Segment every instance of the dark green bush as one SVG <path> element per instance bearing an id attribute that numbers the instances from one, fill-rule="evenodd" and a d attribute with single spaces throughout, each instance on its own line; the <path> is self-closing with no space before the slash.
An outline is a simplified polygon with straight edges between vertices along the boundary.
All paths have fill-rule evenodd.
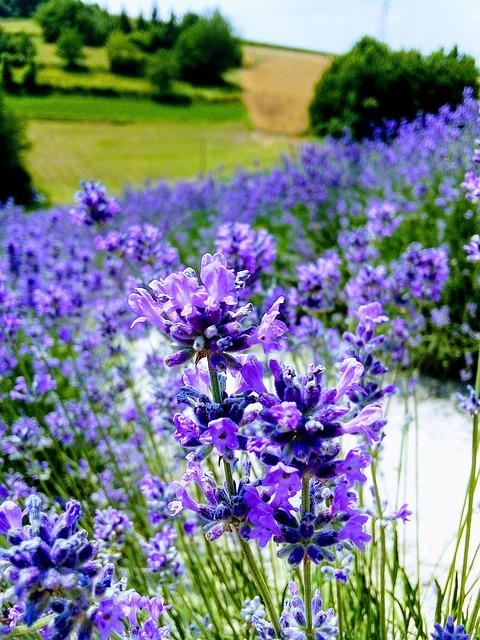
<path id="1" fill-rule="evenodd" d="M 229 69 L 241 65 L 241 50 L 240 41 L 234 36 L 231 24 L 216 11 L 210 16 L 201 17 L 179 35 L 174 48 L 179 65 L 182 78 L 186 81 L 201 85 L 214 85 L 222 82 L 222 74 Z"/>
<path id="2" fill-rule="evenodd" d="M 172 96 L 172 81 L 178 78 L 179 72 L 177 61 L 173 52 L 169 50 L 161 50 L 150 59 L 147 68 L 146 75 L 152 85 L 153 93 L 153 97 L 156 99 L 168 98 Z"/>
<path id="3" fill-rule="evenodd" d="M 0 18 L 7 18 L 11 17 L 20 18 L 24 18 L 32 16 L 40 4 L 46 0 L 0 0 Z"/>
<path id="4" fill-rule="evenodd" d="M 118 19 L 118 23 L 117 28 L 124 33 L 127 34 L 131 33 L 133 28 L 132 23 L 130 19 L 123 8 Z"/>
<path id="5" fill-rule="evenodd" d="M 1 82 L 2 87 L 5 92 L 14 92 L 18 90 L 18 86 L 14 80 L 12 70 L 12 66 L 8 55 L 3 55 Z"/>
<path id="6" fill-rule="evenodd" d="M 328 135 L 339 136 L 347 129 L 355 140 L 370 136 L 375 128 L 383 126 L 386 120 L 412 120 L 420 113 L 433 113 L 446 103 L 454 107 L 462 101 L 463 89 L 470 86 L 478 96 L 478 71 L 471 56 L 459 55 L 456 48 L 446 55 L 442 49 L 425 58 L 417 51 L 396 51 L 370 37 L 363 37 L 348 53 L 336 58 L 329 69 L 322 75 L 315 88 L 314 96 L 309 108 L 311 128 L 314 134 L 321 136 Z"/>
<path id="7" fill-rule="evenodd" d="M 64 60 L 66 67 L 72 69 L 78 68 L 81 62 L 85 57 L 83 50 L 83 38 L 77 30 L 72 28 L 65 28 L 62 32 L 57 42 L 57 55 Z"/>
<path id="8" fill-rule="evenodd" d="M 12 112 L 5 107 L 2 96 L 0 94 L 0 148 L 2 152 L 0 156 L 0 202 L 4 203 L 11 197 L 19 204 L 32 204 L 34 197 L 31 178 L 23 165 L 22 153 L 27 146 L 24 136 L 24 131 L 19 121 Z"/>
<path id="9" fill-rule="evenodd" d="M 98 4 L 85 4 L 80 0 L 50 0 L 46 3 L 41 5 L 34 16 L 42 29 L 44 40 L 48 42 L 57 42 L 63 29 L 70 28 L 75 29 L 82 34 L 86 45 L 95 46 L 102 46 L 105 42 L 114 25 L 114 20 L 105 9 L 100 8 Z"/>
<path id="10" fill-rule="evenodd" d="M 142 75 L 144 71 L 146 58 L 144 53 L 137 48 L 131 41 L 127 35 L 119 31 L 111 33 L 107 41 L 107 53 L 110 65 L 110 69 L 113 73 L 136 76 Z"/>

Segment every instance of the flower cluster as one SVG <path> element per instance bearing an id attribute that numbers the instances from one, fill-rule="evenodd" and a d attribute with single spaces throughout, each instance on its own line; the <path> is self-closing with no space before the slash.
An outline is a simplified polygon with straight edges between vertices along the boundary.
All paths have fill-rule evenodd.
<path id="1" fill-rule="evenodd" d="M 284 607 L 280 619 L 282 634 L 285 639 L 300 640 L 307 640 L 308 637 L 312 637 L 316 640 L 334 640 L 338 634 L 337 620 L 332 609 L 326 611 L 322 609 L 323 604 L 320 591 L 316 590 L 310 604 L 306 605 L 300 596 L 297 584 L 293 581 L 288 584 L 290 597 L 285 599 Z M 265 618 L 265 611 L 254 600 L 245 604 L 244 617 L 248 625 L 254 626 L 260 640 L 270 640 L 276 637 L 274 629 Z M 313 636 L 307 635 L 307 625 L 306 606 L 311 606 Z"/>
<path id="2" fill-rule="evenodd" d="M 10 626 L 0 628 L 0 633 L 8 635 L 20 623 L 30 628 L 35 622 L 51 640 L 68 640 L 74 632 L 79 640 L 90 640 L 95 629 L 102 639 L 106 640 L 113 631 L 126 638 L 135 637 L 154 640 L 163 640 L 169 633 L 170 627 L 158 627 L 159 616 L 168 608 L 162 599 L 143 597 L 133 590 L 125 591 L 125 582 L 113 583 L 114 567 L 110 562 L 102 566 L 95 558 L 97 551 L 96 544 L 88 540 L 86 532 L 78 528 L 78 521 L 83 516 L 79 503 L 72 500 L 67 503 L 61 516 L 41 511 L 41 499 L 33 493 L 25 501 L 28 524 L 23 524 L 24 512 L 14 501 L 6 500 L 0 506 L 0 533 L 5 539 L 8 546 L 0 550 L 0 560 L 4 566 L 3 578 L 9 585 L 4 594 L 13 603 L 6 615 Z M 137 618 L 142 610 L 147 613 Z M 117 523 L 125 518 L 116 517 Z"/>
<path id="3" fill-rule="evenodd" d="M 469 634 L 465 633 L 465 627 L 462 625 L 455 626 L 454 621 L 452 616 L 450 615 L 446 623 L 443 627 L 438 623 L 434 623 L 435 632 L 430 634 L 434 640 L 469 640 L 470 636 Z"/>
<path id="4" fill-rule="evenodd" d="M 239 308 L 237 293 L 248 276 L 248 272 L 241 272 L 235 275 L 234 271 L 227 268 L 227 260 L 221 253 L 204 255 L 201 262 L 200 283 L 193 269 L 170 275 L 162 280 L 154 280 L 149 284 L 150 290 L 138 289 L 129 296 L 129 303 L 132 309 L 139 316 L 132 325 L 148 320 L 156 325 L 173 343 L 176 352 L 165 360 L 168 366 L 183 364 L 194 358 L 196 362 L 208 355 L 209 364 L 217 371 L 225 371 L 228 364 L 236 366 L 231 354 L 243 351 L 256 344 L 261 344 L 265 352 L 279 348 L 279 339 L 287 329 L 283 322 L 277 319 L 282 298 L 278 298 L 261 320 L 259 325 L 246 327 L 242 324 L 254 310 L 250 304 Z"/>
<path id="5" fill-rule="evenodd" d="M 78 207 L 71 212 L 76 222 L 89 225 L 106 223 L 120 211 L 120 205 L 114 196 L 106 197 L 106 188 L 101 182 L 85 181 L 81 181 L 82 190 L 76 193 L 74 197 Z"/>

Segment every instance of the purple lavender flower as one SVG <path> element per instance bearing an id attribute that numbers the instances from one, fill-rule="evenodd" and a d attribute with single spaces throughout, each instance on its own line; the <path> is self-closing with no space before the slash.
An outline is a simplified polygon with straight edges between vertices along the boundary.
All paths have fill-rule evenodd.
<path id="1" fill-rule="evenodd" d="M 400 258 L 395 270 L 395 287 L 397 291 L 405 290 L 404 294 L 421 300 L 438 302 L 449 273 L 448 254 L 446 247 L 423 249 L 419 243 L 412 243 Z"/>
<path id="2" fill-rule="evenodd" d="M 227 259 L 229 266 L 237 272 L 249 271 L 248 288 L 256 285 L 253 290 L 257 290 L 260 277 L 262 273 L 267 273 L 276 256 L 276 248 L 274 239 L 266 230 L 262 229 L 256 231 L 247 224 L 238 222 L 221 225 L 217 231 L 216 250 L 224 255 Z"/>
<path id="3" fill-rule="evenodd" d="M 367 231 L 373 238 L 380 237 L 387 237 L 391 236 L 401 223 L 401 218 L 398 214 L 396 206 L 390 202 L 374 202 L 369 205 L 366 212 L 367 220 Z"/>
<path id="4" fill-rule="evenodd" d="M 113 632 L 120 634 L 122 638 L 137 638 L 143 640 L 165 640 L 172 629 L 168 626 L 159 627 L 159 618 L 171 606 L 165 604 L 163 598 L 142 596 L 132 589 L 127 591 L 112 594 L 103 599 L 90 617 L 90 625 L 98 630 L 101 640 L 108 640 Z"/>
<path id="5" fill-rule="evenodd" d="M 26 499 L 26 508 L 30 524 L 23 527 L 20 508 L 8 501 L 0 505 L 3 534 L 11 546 L 0 551 L 0 557 L 7 565 L 5 576 L 12 583 L 15 595 L 27 605 L 22 620 L 27 626 L 31 625 L 52 606 L 58 614 L 53 624 L 57 631 L 54 637 L 59 640 L 67 637 L 78 617 L 89 605 L 85 591 L 93 588 L 95 577 L 99 574 L 100 566 L 94 561 L 95 549 L 82 530 L 77 531 L 77 524 L 82 514 L 79 503 L 75 501 L 69 501 L 65 508 L 65 512 L 59 516 L 50 516 L 41 511 L 41 502 L 39 497 L 34 494 Z M 56 605 L 58 596 L 63 593 L 70 597 L 68 607 Z"/>
<path id="6" fill-rule="evenodd" d="M 242 351 L 255 344 L 261 344 L 266 352 L 279 346 L 279 339 L 288 328 L 277 318 L 282 299 L 277 300 L 262 318 L 258 327 L 242 328 L 242 323 L 251 313 L 254 308 L 250 305 L 238 308 L 236 288 L 241 284 L 233 271 L 227 268 L 227 261 L 222 254 L 206 254 L 202 257 L 200 274 L 202 285 L 191 268 L 150 283 L 153 295 L 144 289 L 138 289 L 128 297 L 130 306 L 139 316 L 132 325 L 148 320 L 157 325 L 165 335 L 173 341 L 176 353 L 166 359 L 166 365 L 171 366 L 184 363 L 195 357 L 197 362 L 203 357 L 208 357 L 210 366 L 219 371 L 225 370 L 231 353 Z"/>
<path id="7" fill-rule="evenodd" d="M 281 366 L 276 360 L 270 360 L 270 368 L 275 380 L 276 397 L 266 394 L 258 398 L 264 407 L 260 414 L 263 432 L 266 438 L 260 456 L 267 464 L 275 464 L 280 461 L 297 468 L 301 475 L 307 474 L 318 477 L 332 477 L 335 472 L 335 459 L 341 450 L 335 439 L 345 433 L 363 433 L 369 441 L 378 439 L 375 426 L 382 421 L 382 409 L 377 403 L 367 405 L 355 416 L 347 416 L 350 410 L 348 406 L 337 403 L 343 396 L 358 390 L 358 382 L 363 372 L 363 366 L 353 357 L 344 361 L 341 367 L 337 387 L 324 389 L 322 383 L 324 368 L 320 366 L 309 365 L 305 376 L 299 381 L 292 367 Z M 341 418 L 348 418 L 343 423 Z"/>
<path id="8" fill-rule="evenodd" d="M 108 548 L 113 544 L 122 546 L 124 543 L 127 531 L 133 527 L 131 520 L 127 514 L 110 506 L 104 510 L 97 509 L 95 512 L 94 525 L 94 536 L 102 548 Z"/>
<path id="9" fill-rule="evenodd" d="M 409 519 L 412 514 L 412 512 L 408 509 L 408 505 L 405 503 L 396 512 L 391 515 L 390 515 L 389 519 L 393 520 L 397 520 L 401 519 L 404 524 L 409 521 Z"/>
<path id="10" fill-rule="evenodd" d="M 316 263 L 302 264 L 298 265 L 296 270 L 297 274 L 299 303 L 305 307 L 320 310 L 331 309 L 338 298 L 338 291 L 341 280 L 340 266 L 341 262 L 337 253 L 333 251 L 328 251 L 318 259 Z"/>
<path id="11" fill-rule="evenodd" d="M 178 578 L 183 572 L 183 568 L 176 558 L 177 554 L 174 542 L 177 537 L 176 530 L 170 526 L 165 526 L 162 530 L 157 532 L 150 540 L 140 543 L 147 556 L 148 566 L 152 572 L 160 574 L 162 582 L 169 580 Z"/>
<path id="12" fill-rule="evenodd" d="M 458 392 L 454 395 L 459 402 L 459 405 L 461 409 L 473 415 L 478 414 L 480 410 L 480 399 L 476 393 L 475 389 L 471 385 L 467 385 L 468 395 L 464 395 Z"/>
<path id="13" fill-rule="evenodd" d="M 284 637 L 294 640 L 306 640 L 307 636 L 306 631 L 306 617 L 305 604 L 299 594 L 298 587 L 295 582 L 290 582 L 289 586 L 290 598 L 286 598 L 280 621 Z M 323 605 L 320 591 L 316 590 L 311 602 L 307 604 L 311 609 L 313 627 L 315 640 L 333 640 L 338 634 L 337 621 L 333 609 L 323 610 L 321 605 Z"/>
<path id="14" fill-rule="evenodd" d="M 77 222 L 89 225 L 105 223 L 109 221 L 112 217 L 120 211 L 120 206 L 117 200 L 112 196 L 106 197 L 106 188 L 101 182 L 85 181 L 81 181 L 80 184 L 83 189 L 75 194 L 74 199 L 78 205 L 77 209 L 72 210 L 72 214 Z"/>
<path id="15" fill-rule="evenodd" d="M 465 174 L 465 180 L 461 184 L 468 192 L 465 197 L 470 201 L 474 203 L 478 202 L 480 195 L 480 178 L 474 171 L 470 171 Z"/>
<path id="16" fill-rule="evenodd" d="M 467 260 L 470 262 L 480 262 L 480 234 L 475 234 L 471 239 L 469 244 L 463 246 L 463 247 L 467 253 Z"/>
<path id="17" fill-rule="evenodd" d="M 439 623 L 434 623 L 435 631 L 430 634 L 434 640 L 469 640 L 470 635 L 465 633 L 465 629 L 464 625 L 455 626 L 453 616 L 449 615 L 447 621 L 443 628 Z"/>

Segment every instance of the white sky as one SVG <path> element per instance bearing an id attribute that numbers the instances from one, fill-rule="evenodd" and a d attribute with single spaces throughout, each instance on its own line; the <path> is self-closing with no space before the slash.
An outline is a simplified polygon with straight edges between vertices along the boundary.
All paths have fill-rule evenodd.
<path id="1" fill-rule="evenodd" d="M 264 42 L 337 53 L 344 53 L 363 35 L 368 34 L 384 40 L 393 48 L 417 48 L 425 54 L 442 47 L 448 50 L 457 43 L 460 53 L 472 54 L 480 65 L 480 0 L 174 0 L 96 0 L 100 5 L 108 8 L 112 13 L 119 13 L 122 8 L 134 17 L 142 10 L 145 16 L 151 16 L 152 5 L 156 4 L 162 18 L 168 18 L 172 9 L 178 17 L 189 11 L 200 13 L 217 8 L 230 20 L 237 34 L 242 38 Z M 382 12 L 387 9 L 387 21 L 382 20 Z"/>

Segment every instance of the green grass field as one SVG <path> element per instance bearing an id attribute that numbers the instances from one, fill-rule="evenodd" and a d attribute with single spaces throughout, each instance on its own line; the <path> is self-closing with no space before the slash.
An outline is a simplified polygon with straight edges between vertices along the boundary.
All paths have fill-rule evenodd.
<path id="1" fill-rule="evenodd" d="M 286 138 L 261 134 L 251 131 L 247 110 L 241 101 L 234 71 L 227 79 L 232 83 L 220 88 L 197 88 L 181 83 L 177 83 L 176 90 L 193 98 L 192 104 L 184 106 L 154 103 L 149 97 L 150 87 L 145 78 L 129 78 L 109 73 L 105 48 L 85 47 L 85 70 L 76 72 L 64 70 L 55 52 L 56 46 L 42 42 L 40 27 L 33 20 L 2 20 L 0 25 L 8 31 L 25 31 L 34 37 L 39 65 L 38 82 L 62 89 L 115 89 L 124 95 L 112 98 L 54 93 L 44 96 L 5 95 L 6 104 L 23 120 L 30 147 L 25 156 L 25 162 L 36 186 L 52 205 L 71 203 L 80 179 L 94 179 L 103 181 L 110 191 L 120 196 L 126 185 L 141 187 L 147 180 L 188 178 L 207 173 L 222 171 L 228 174 L 238 166 L 270 165 L 278 160 L 279 154 L 293 151 L 293 142 Z"/>
<path id="2" fill-rule="evenodd" d="M 253 167 L 254 163 L 269 165 L 277 161 L 280 154 L 292 152 L 293 144 L 289 139 L 258 134 L 250 129 L 245 107 L 240 103 L 213 104 L 200 102 L 184 107 L 161 105 L 145 99 L 107 98 L 53 95 L 45 97 L 6 97 L 6 103 L 25 121 L 27 137 L 31 145 L 26 154 L 26 164 L 33 177 L 36 187 L 46 195 L 51 204 L 70 204 L 80 179 L 94 179 L 103 181 L 111 191 L 120 197 L 125 185 L 140 186 L 148 180 L 187 178 L 221 170 L 227 174 L 239 166 Z"/>
<path id="3" fill-rule="evenodd" d="M 173 105 L 157 103 L 149 99 L 128 97 L 116 98 L 53 94 L 46 96 L 5 96 L 5 101 L 20 117 L 29 119 L 70 120 L 90 120 L 120 122 L 135 122 L 139 121 L 158 122 L 203 123 L 243 122 L 246 126 L 249 118 L 245 107 L 241 102 L 212 103 L 199 101 L 188 105 Z"/>

